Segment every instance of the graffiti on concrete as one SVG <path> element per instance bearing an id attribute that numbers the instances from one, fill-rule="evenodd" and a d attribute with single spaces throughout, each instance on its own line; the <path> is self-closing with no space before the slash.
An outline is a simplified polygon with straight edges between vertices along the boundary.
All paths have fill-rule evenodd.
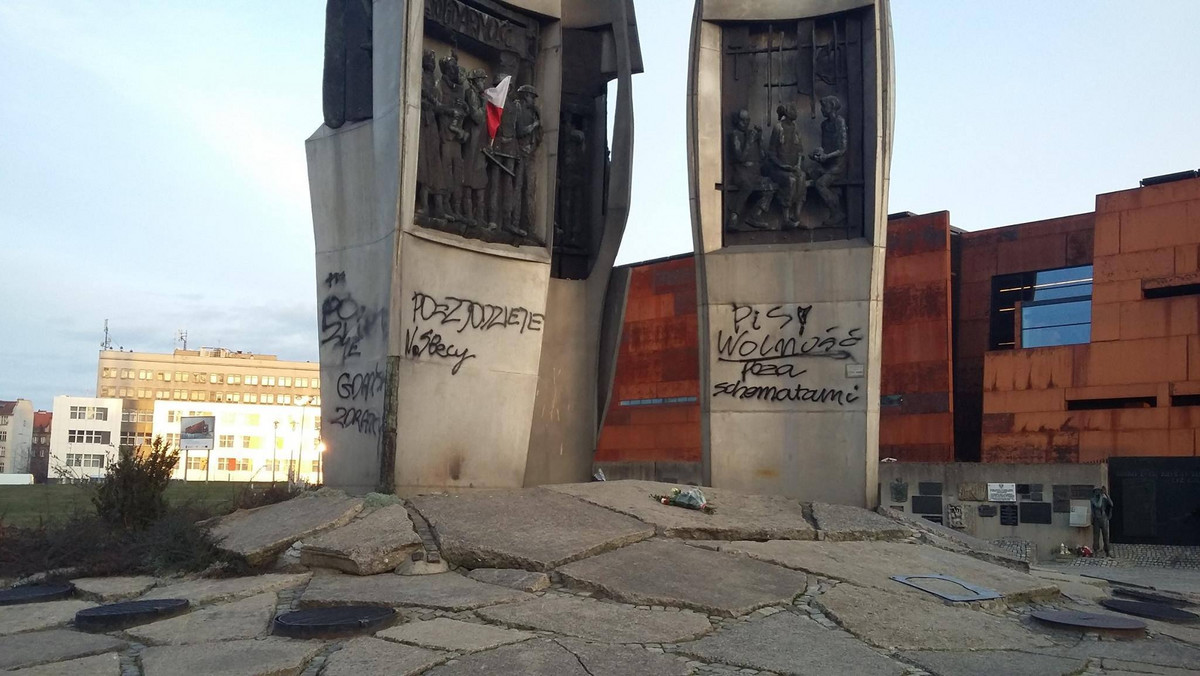
<path id="1" fill-rule="evenodd" d="M 362 355 L 360 343 L 374 335 L 383 333 L 386 320 L 386 313 L 384 309 L 374 309 L 357 301 L 350 291 L 342 289 L 334 290 L 333 287 L 341 287 L 345 280 L 345 273 L 332 273 L 325 279 L 330 288 L 321 303 L 320 336 L 320 343 L 323 348 L 328 348 L 343 361 Z"/>
<path id="2" fill-rule="evenodd" d="M 428 357 L 451 362 L 451 375 L 456 375 L 467 361 L 480 357 L 476 350 L 465 344 L 474 340 L 471 336 L 479 334 L 486 336 L 500 335 L 505 333 L 519 335 L 542 332 L 545 315 L 520 306 L 498 305 L 471 299 L 452 296 L 437 297 L 417 291 L 412 296 L 411 327 L 405 330 L 404 345 L 405 354 L 413 358 Z"/>

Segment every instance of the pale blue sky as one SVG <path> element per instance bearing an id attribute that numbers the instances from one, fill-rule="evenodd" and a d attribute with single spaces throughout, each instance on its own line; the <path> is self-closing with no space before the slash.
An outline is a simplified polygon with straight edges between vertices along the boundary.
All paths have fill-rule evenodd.
<path id="1" fill-rule="evenodd" d="M 22 396 L 47 409 L 54 394 L 94 394 L 97 350 L 108 317 L 115 344 L 143 351 L 169 351 L 176 329 L 187 328 L 190 346 L 219 345 L 303 360 L 317 358 L 312 233 L 302 141 L 319 125 L 324 0 L 0 0 L 0 282 L 5 291 L 0 318 L 0 399 Z M 971 230 L 1089 211 L 1097 193 L 1133 187 L 1141 177 L 1200 167 L 1200 85 L 1194 73 L 1200 5 L 1193 0 L 1099 1 L 1003 0 L 893 0 L 898 109 L 890 211 L 950 211 L 954 225 Z M 684 95 L 691 0 L 636 0 L 647 73 L 635 77 L 636 142 L 634 204 L 619 263 L 690 251 L 684 148 Z"/>

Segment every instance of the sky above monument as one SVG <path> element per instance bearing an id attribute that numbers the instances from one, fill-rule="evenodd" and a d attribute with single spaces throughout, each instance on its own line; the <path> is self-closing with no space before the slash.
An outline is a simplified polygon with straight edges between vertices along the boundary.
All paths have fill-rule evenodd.
<path id="1" fill-rule="evenodd" d="M 114 347 L 143 351 L 171 351 L 178 329 L 187 330 L 189 347 L 222 346 L 300 360 L 317 359 L 314 258 L 303 141 L 320 125 L 324 0 L 139 0 L 4 0 L 0 8 L 0 231 L 0 399 L 23 397 L 46 409 L 57 394 L 94 395 L 99 344 L 108 318 Z M 1189 0 L 1050 2 L 1040 1 L 893 0 L 897 108 L 890 211 L 950 211 L 953 225 L 973 230 L 1091 211 L 1095 194 L 1133 187 L 1143 177 L 1200 167 L 1200 136 L 1195 127 L 1200 85 L 1192 74 L 1200 3 Z M 646 71 L 634 79 L 636 129 L 633 203 L 619 264 L 690 251 L 684 133 L 685 88 L 692 0 L 637 0 L 637 11 Z"/>

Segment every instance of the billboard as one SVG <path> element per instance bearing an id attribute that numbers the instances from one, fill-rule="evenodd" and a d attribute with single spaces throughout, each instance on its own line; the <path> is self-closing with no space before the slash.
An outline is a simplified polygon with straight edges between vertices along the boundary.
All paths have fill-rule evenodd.
<path id="1" fill-rule="evenodd" d="M 213 450 L 214 444 L 215 416 L 189 416 L 181 418 L 180 449 L 184 451 L 195 450 Z"/>

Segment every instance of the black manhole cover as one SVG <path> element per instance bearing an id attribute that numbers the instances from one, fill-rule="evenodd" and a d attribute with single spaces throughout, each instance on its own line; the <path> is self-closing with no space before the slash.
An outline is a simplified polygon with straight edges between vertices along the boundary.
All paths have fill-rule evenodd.
<path id="1" fill-rule="evenodd" d="M 0 606 L 52 601 L 66 598 L 72 595 L 75 589 L 74 583 L 62 583 L 60 584 L 33 584 L 20 586 L 0 591 Z"/>
<path id="2" fill-rule="evenodd" d="M 1179 607 L 1185 607 L 1190 605 L 1188 600 L 1151 591 L 1134 588 L 1120 587 L 1116 587 L 1112 590 L 1115 595 L 1122 596 L 1142 601 L 1165 604 L 1170 606 Z"/>
<path id="3" fill-rule="evenodd" d="M 1121 616 L 1074 611 L 1039 610 L 1032 613 L 1032 617 L 1042 622 L 1061 628 L 1069 628 L 1096 631 L 1117 634 L 1130 634 L 1143 635 L 1146 625 L 1141 621 Z"/>
<path id="4" fill-rule="evenodd" d="M 1165 604 L 1117 599 L 1104 599 L 1099 602 L 1105 607 L 1122 613 L 1151 619 L 1175 622 L 1191 622 L 1200 618 L 1197 614 L 1176 608 Z"/>
<path id="5" fill-rule="evenodd" d="M 395 619 L 396 611 L 392 608 L 372 606 L 342 606 L 338 607 L 308 609 L 282 614 L 276 617 L 274 623 L 274 634 L 296 638 L 327 638 L 372 632 L 388 625 Z"/>
<path id="6" fill-rule="evenodd" d="M 79 611 L 75 617 L 75 628 L 86 631 L 108 631 L 125 628 L 182 614 L 188 610 L 189 602 L 185 599 L 153 599 L 115 603 L 93 607 Z"/>

